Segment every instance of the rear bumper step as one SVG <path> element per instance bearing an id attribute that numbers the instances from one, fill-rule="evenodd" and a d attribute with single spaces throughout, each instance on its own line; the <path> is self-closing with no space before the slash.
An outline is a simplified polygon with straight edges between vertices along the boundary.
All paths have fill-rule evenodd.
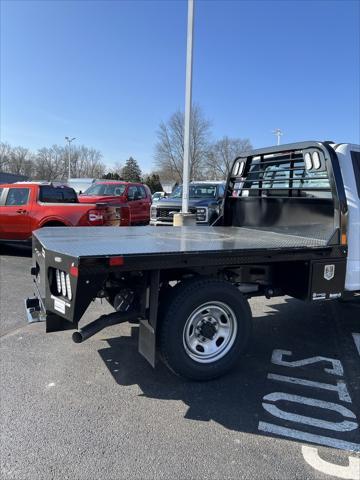
<path id="1" fill-rule="evenodd" d="M 31 297 L 33 298 L 28 298 L 24 300 L 25 305 L 25 309 L 28 322 L 29 323 L 31 323 L 42 322 L 46 320 L 46 313 L 43 307 L 43 303 L 42 300 L 37 297 Z"/>

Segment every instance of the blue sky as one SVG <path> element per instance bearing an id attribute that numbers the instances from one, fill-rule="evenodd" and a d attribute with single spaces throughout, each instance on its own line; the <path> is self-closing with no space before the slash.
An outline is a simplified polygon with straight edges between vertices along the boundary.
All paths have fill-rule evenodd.
<path id="1" fill-rule="evenodd" d="M 184 105 L 187 5 L 185 1 L 115 1 L 61 1 L 1 0 L 1 140 L 35 149 L 63 143 L 65 135 L 75 136 L 77 143 L 101 149 L 106 163 L 122 162 L 132 154 L 144 170 L 151 170 L 158 124 Z M 360 71 L 359 1 L 344 0 L 340 1 L 274 1 L 268 0 L 232 1 L 198 0 L 196 4 L 194 49 L 193 100 L 202 106 L 205 115 L 211 120 L 214 140 L 225 135 L 249 138 L 256 148 L 275 143 L 272 130 L 279 126 L 284 132 L 283 143 L 314 138 L 360 143 L 359 80 Z"/>

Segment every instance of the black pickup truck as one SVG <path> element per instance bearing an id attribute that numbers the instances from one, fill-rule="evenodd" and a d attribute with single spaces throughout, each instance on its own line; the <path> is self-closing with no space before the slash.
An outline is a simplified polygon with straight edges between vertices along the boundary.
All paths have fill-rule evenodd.
<path id="1" fill-rule="evenodd" d="M 212 225 L 218 218 L 225 190 L 225 182 L 221 181 L 202 181 L 198 182 L 191 182 L 189 186 L 189 213 L 196 214 L 196 223 L 200 225 Z M 156 226 L 160 225 L 173 226 L 173 216 L 181 211 L 182 201 L 182 185 L 176 187 L 172 193 L 167 197 L 161 199 L 152 205 L 150 211 L 150 225 Z"/>
<path id="2" fill-rule="evenodd" d="M 286 294 L 306 301 L 337 300 L 360 295 L 360 199 L 360 146 L 311 141 L 251 151 L 235 159 L 227 183 L 221 214 L 215 226 L 193 227 L 85 228 L 45 228 L 34 232 L 32 273 L 38 295 L 26 300 L 29 321 L 46 320 L 46 332 L 78 328 L 78 322 L 94 298 L 105 298 L 114 308 L 114 312 L 91 323 L 73 333 L 73 341 L 81 342 L 108 325 L 127 321 L 139 323 L 139 352 L 154 366 L 159 357 L 173 372 L 191 379 L 204 380 L 222 375 L 235 365 L 250 336 L 252 320 L 248 297 L 261 295 L 272 297 Z"/>

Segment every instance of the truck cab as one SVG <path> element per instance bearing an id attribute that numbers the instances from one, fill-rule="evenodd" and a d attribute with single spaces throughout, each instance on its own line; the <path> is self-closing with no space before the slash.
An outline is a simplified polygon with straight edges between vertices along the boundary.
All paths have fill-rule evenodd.
<path id="1" fill-rule="evenodd" d="M 347 226 L 347 235 L 348 251 L 346 275 L 345 288 L 348 291 L 353 291 L 360 290 L 360 149 L 359 145 L 351 144 L 332 145 L 339 160 L 340 169 L 346 196 L 348 213 Z"/>

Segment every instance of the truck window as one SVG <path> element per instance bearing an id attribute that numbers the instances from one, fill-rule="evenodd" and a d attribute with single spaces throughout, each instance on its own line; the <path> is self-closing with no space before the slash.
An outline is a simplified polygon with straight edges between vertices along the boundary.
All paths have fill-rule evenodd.
<path id="1" fill-rule="evenodd" d="M 136 186 L 129 186 L 128 191 L 128 200 L 131 201 L 136 199 L 137 193 L 138 191 Z"/>
<path id="2" fill-rule="evenodd" d="M 225 192 L 225 187 L 222 185 L 221 184 L 218 188 L 218 196 L 222 198 L 224 196 Z"/>
<path id="3" fill-rule="evenodd" d="M 360 197 L 360 152 L 351 151 L 351 155 L 353 166 L 355 177 L 358 193 L 359 199 Z"/>
<path id="4" fill-rule="evenodd" d="M 0 206 L 1 204 L 1 200 L 2 194 L 4 190 L 3 188 L 0 188 Z"/>
<path id="5" fill-rule="evenodd" d="M 140 199 L 145 199 L 147 197 L 146 193 L 145 188 L 141 186 L 137 186 L 137 188 L 138 194 Z"/>
<path id="6" fill-rule="evenodd" d="M 122 196 L 124 193 L 126 185 L 122 184 L 115 184 L 97 183 L 92 185 L 88 188 L 88 189 L 84 191 L 84 195 L 93 196 Z"/>
<path id="7" fill-rule="evenodd" d="M 77 196 L 75 192 L 72 188 L 68 188 L 48 186 L 40 186 L 39 200 L 40 202 L 49 203 L 73 203 L 77 202 Z"/>
<path id="8" fill-rule="evenodd" d="M 29 195 L 30 189 L 28 188 L 10 188 L 8 192 L 8 193 L 5 205 L 10 206 L 19 206 L 26 205 L 28 202 Z"/>

